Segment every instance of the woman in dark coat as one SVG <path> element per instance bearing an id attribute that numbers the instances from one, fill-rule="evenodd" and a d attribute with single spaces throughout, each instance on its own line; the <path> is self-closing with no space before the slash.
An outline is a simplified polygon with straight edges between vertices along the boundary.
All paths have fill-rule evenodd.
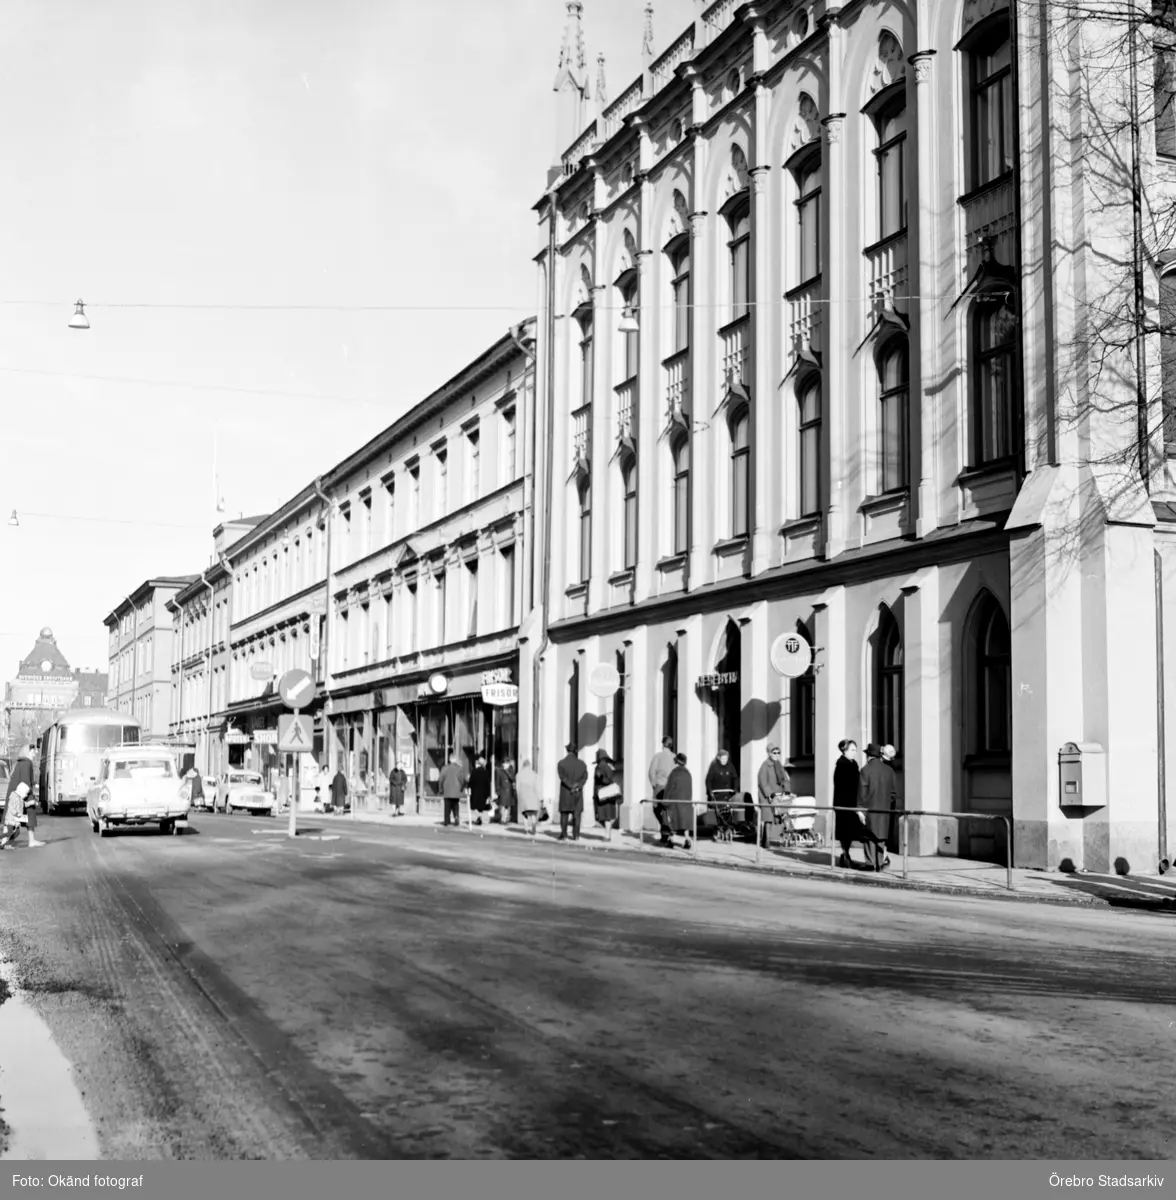
<path id="1" fill-rule="evenodd" d="M 332 809 L 336 812 L 342 812 L 346 811 L 348 789 L 346 779 L 340 766 L 333 778 L 330 787 Z"/>
<path id="2" fill-rule="evenodd" d="M 393 768 L 389 774 L 389 797 L 394 816 L 402 816 L 403 812 L 407 782 L 407 774 L 398 763 Z"/>
<path id="3" fill-rule="evenodd" d="M 486 756 L 478 753 L 475 760 L 475 765 L 470 775 L 469 788 L 471 810 L 480 814 L 490 810 L 492 789 L 490 772 L 486 764 Z M 480 815 L 472 822 L 477 825 L 482 825 L 482 819 Z"/>
<path id="4" fill-rule="evenodd" d="M 499 824 L 515 823 L 517 819 L 517 799 L 515 787 L 515 773 L 510 759 L 504 759 L 495 768 L 494 779 L 497 809 L 496 819 Z"/>
<path id="5" fill-rule="evenodd" d="M 859 782 L 860 770 L 856 760 L 858 748 L 854 741 L 847 739 L 839 743 L 840 756 L 835 765 L 833 776 L 833 807 L 838 808 L 857 808 L 859 804 Z M 849 854 L 852 843 L 862 841 L 864 827 L 858 813 L 837 811 L 835 815 L 834 834 L 842 849 L 840 864 L 843 868 L 851 866 Z"/>
<path id="6" fill-rule="evenodd" d="M 663 797 L 665 813 L 664 819 L 669 830 L 685 836 L 685 848 L 691 848 L 691 833 L 693 829 L 693 784 L 691 775 L 686 766 L 686 756 L 680 753 L 675 756 L 675 765 L 667 780 Z M 673 845 L 672 837 L 663 832 L 662 844 Z"/>
<path id="7" fill-rule="evenodd" d="M 597 749 L 594 774 L 594 803 L 596 822 L 604 826 L 610 841 L 613 826 L 618 820 L 619 796 L 611 796 L 602 800 L 600 794 L 601 790 L 615 785 L 614 764 L 605 750 Z"/>

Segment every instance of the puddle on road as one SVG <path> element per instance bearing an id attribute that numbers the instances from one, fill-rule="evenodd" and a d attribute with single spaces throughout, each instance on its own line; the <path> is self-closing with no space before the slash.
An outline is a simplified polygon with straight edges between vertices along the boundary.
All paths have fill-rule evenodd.
<path id="1" fill-rule="evenodd" d="M 12 1160 L 89 1160 L 100 1158 L 98 1139 L 75 1082 L 72 1067 L 58 1049 L 47 1026 L 20 993 L 12 964 L 0 959 L 0 1107 L 5 1128 L 0 1131 L 0 1158 Z"/>

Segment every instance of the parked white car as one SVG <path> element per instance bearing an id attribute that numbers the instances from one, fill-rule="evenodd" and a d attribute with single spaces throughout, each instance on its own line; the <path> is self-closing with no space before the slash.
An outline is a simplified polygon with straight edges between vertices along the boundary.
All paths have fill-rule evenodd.
<path id="1" fill-rule="evenodd" d="M 276 797 L 266 789 L 261 775 L 256 772 L 235 769 L 226 773 L 217 797 L 218 808 L 227 813 L 245 811 L 272 816 L 276 808 Z"/>
<path id="2" fill-rule="evenodd" d="M 87 792 L 87 812 L 93 831 L 105 838 L 115 827 L 158 824 L 163 833 L 177 833 L 187 826 L 189 807 L 172 753 L 164 746 L 130 745 L 105 750 L 100 758 L 97 777 Z"/>

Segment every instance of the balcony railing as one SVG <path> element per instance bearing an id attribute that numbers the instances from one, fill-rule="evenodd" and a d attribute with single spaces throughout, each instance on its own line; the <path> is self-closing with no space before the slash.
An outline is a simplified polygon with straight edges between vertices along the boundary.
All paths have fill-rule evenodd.
<path id="1" fill-rule="evenodd" d="M 633 84 L 605 109 L 602 115 L 603 133 L 603 140 L 608 141 L 619 129 L 626 116 L 641 105 L 643 92 L 643 81 L 639 77 Z"/>
<path id="2" fill-rule="evenodd" d="M 577 468 L 588 466 L 591 456 L 592 424 L 592 404 L 587 404 L 573 411 L 573 466 Z"/>
<path id="3" fill-rule="evenodd" d="M 907 234 L 904 232 L 871 247 L 865 252 L 869 273 L 868 291 L 871 317 L 876 320 L 886 311 L 905 311 L 909 295 L 907 249 L 908 243 Z"/>
<path id="4" fill-rule="evenodd" d="M 591 153 L 596 143 L 596 123 L 594 120 L 567 150 L 562 156 L 563 173 L 568 176 L 575 171 L 582 159 Z"/>
<path id="5" fill-rule="evenodd" d="M 631 443 L 636 439 L 638 410 L 638 377 L 632 377 L 615 387 L 617 422 L 617 440 L 624 443 Z"/>
<path id="6" fill-rule="evenodd" d="M 703 17 L 708 44 L 716 39 L 731 23 L 736 9 L 742 0 L 718 0 L 703 12 Z"/>
<path id="7" fill-rule="evenodd" d="M 815 280 L 788 294 L 787 311 L 789 348 L 793 358 L 798 356 L 809 360 L 820 352 L 821 342 L 820 280 Z"/>
<path id="8" fill-rule="evenodd" d="M 663 361 L 667 418 L 671 421 L 687 419 L 690 411 L 690 401 L 689 348 L 677 352 Z"/>
<path id="9" fill-rule="evenodd" d="M 1013 265 L 1016 261 L 1015 237 L 1017 204 L 1015 176 L 1010 176 L 978 193 L 974 193 L 961 199 L 965 220 L 965 242 L 967 257 L 967 275 L 974 273 L 980 264 L 983 243 L 992 238 L 995 257 L 1004 265 Z"/>
<path id="10" fill-rule="evenodd" d="M 749 337 L 750 319 L 746 314 L 719 330 L 722 347 L 722 386 L 725 391 L 737 384 L 745 387 L 748 382 L 749 358 Z"/>
<path id="11" fill-rule="evenodd" d="M 672 81 L 676 67 L 682 62 L 692 57 L 694 49 L 694 29 L 693 25 L 652 64 L 651 73 L 654 93 L 658 91 Z"/>

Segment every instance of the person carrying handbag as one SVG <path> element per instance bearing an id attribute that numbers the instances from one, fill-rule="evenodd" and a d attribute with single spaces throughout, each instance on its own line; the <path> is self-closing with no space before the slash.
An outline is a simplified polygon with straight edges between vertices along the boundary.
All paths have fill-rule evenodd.
<path id="1" fill-rule="evenodd" d="M 22 749 L 9 781 L 3 831 L 0 835 L 0 849 L 8 849 L 19 834 L 22 823 L 27 826 L 29 835 L 29 848 L 41 848 L 45 843 L 37 839 L 35 835 L 37 821 L 36 805 L 32 800 L 32 791 L 34 779 L 32 747 L 26 745 Z"/>
<path id="2" fill-rule="evenodd" d="M 606 751 L 602 748 L 597 750 L 594 774 L 594 803 L 596 822 L 604 826 L 607 840 L 611 842 L 613 828 L 618 825 L 619 807 L 621 796 L 621 789 L 615 780 L 614 765 Z"/>

